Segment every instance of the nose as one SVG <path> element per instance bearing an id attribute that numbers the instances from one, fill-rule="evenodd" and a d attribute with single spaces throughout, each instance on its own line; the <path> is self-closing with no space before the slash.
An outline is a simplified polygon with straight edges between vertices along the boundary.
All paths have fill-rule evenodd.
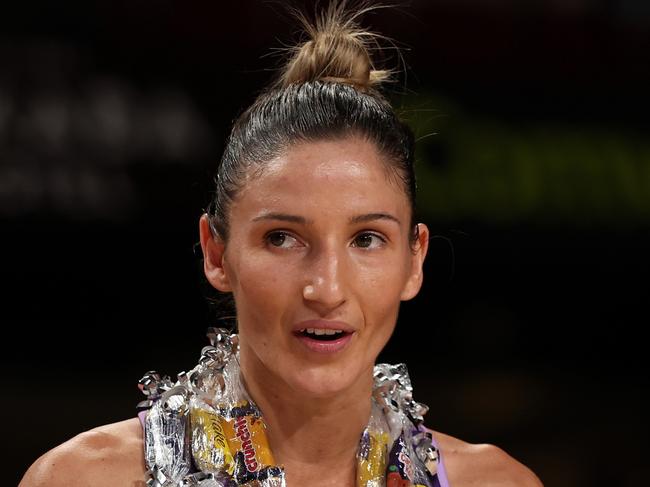
<path id="1" fill-rule="evenodd" d="M 344 259 L 337 253 L 335 249 L 324 249 L 313 255 L 308 264 L 306 284 L 303 288 L 303 296 L 308 305 L 316 310 L 323 315 L 332 310 L 338 307 L 345 302 L 344 275 Z"/>

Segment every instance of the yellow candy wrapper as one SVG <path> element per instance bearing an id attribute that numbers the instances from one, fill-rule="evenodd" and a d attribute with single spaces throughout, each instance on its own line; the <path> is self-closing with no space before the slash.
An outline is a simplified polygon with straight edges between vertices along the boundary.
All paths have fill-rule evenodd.
<path id="1" fill-rule="evenodd" d="M 232 475 L 234 471 L 235 463 L 223 427 L 224 419 L 217 412 L 201 407 L 193 407 L 190 413 L 190 422 L 192 433 L 192 453 L 196 466 L 202 471 L 211 473 L 215 473 L 225 471 Z"/>
<path id="2" fill-rule="evenodd" d="M 277 477 L 283 477 L 283 469 L 276 465 L 266 435 L 266 426 L 257 407 L 245 401 L 226 411 L 222 420 L 223 431 L 234 460 L 234 471 L 233 476 L 239 485 L 256 485 L 255 482 L 264 482 L 259 485 L 273 485 L 273 480 Z"/>
<path id="3" fill-rule="evenodd" d="M 388 433 L 382 432 L 370 432 L 366 431 L 363 436 L 358 457 L 357 477 L 359 486 L 372 485 L 383 481 L 385 474 L 387 460 L 389 437 Z"/>

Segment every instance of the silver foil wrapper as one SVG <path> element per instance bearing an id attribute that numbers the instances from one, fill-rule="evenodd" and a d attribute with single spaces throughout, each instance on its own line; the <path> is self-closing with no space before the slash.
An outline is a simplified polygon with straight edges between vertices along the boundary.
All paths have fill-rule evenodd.
<path id="1" fill-rule="evenodd" d="M 413 472 L 412 483 L 419 485 L 423 485 L 429 487 L 433 487 L 432 476 L 436 474 L 437 470 L 437 454 L 436 457 L 436 462 L 435 466 L 424 461 L 423 455 L 430 450 L 427 448 L 432 447 L 430 433 L 427 440 L 422 438 L 421 435 L 427 435 L 424 433 L 412 428 L 405 428 L 404 435 L 406 446 L 406 453 L 412 462 Z"/>
<path id="2" fill-rule="evenodd" d="M 438 453 L 432 443 L 432 438 L 430 433 L 422 429 L 423 417 L 428 411 L 428 406 L 414 401 L 412 384 L 405 364 L 377 364 L 374 368 L 374 381 L 373 398 L 381 409 L 391 435 L 391 442 L 393 446 L 400 436 L 403 437 L 405 449 L 404 453 L 410 460 L 412 464 L 413 475 L 412 482 L 429 487 L 433 485 L 432 477 L 437 474 Z"/>
<path id="3" fill-rule="evenodd" d="M 186 476 L 180 484 L 183 487 L 233 487 L 232 481 L 227 477 L 223 477 L 210 473 L 199 472 Z"/>
<path id="4" fill-rule="evenodd" d="M 423 417 L 428 411 L 428 406 L 414 401 L 412 395 L 413 390 L 407 368 L 405 364 L 401 363 L 396 365 L 386 364 L 377 364 L 374 368 L 374 397 L 383 407 L 385 412 L 391 409 L 394 411 L 405 413 L 410 420 L 417 426 L 423 422 Z"/>
<path id="5" fill-rule="evenodd" d="M 190 371 L 180 373 L 175 384 L 153 371 L 147 372 L 138 385 L 147 398 L 138 407 L 149 410 L 145 422 L 145 458 L 149 472 L 148 487 L 236 487 L 240 485 L 254 487 L 286 487 L 285 473 L 281 467 L 274 467 L 255 480 L 237 482 L 232 470 L 233 454 L 228 447 L 220 449 L 220 440 L 227 446 L 227 438 L 220 439 L 217 423 L 205 427 L 209 422 L 225 415 L 236 405 L 246 401 L 254 406 L 241 381 L 238 360 L 238 337 L 223 329 L 212 328 L 207 331 L 211 345 L 203 348 L 198 364 Z M 361 440 L 358 454 L 359 466 L 365 465 L 369 470 L 364 487 L 386 487 L 385 470 L 391 449 L 401 439 L 404 445 L 403 452 L 413 464 L 413 480 L 422 485 L 431 487 L 437 470 L 438 453 L 432 443 L 431 434 L 420 426 L 428 407 L 413 400 L 411 382 L 405 365 L 377 364 L 374 370 L 374 384 L 371 417 Z M 380 446 L 371 451 L 371 441 L 379 442 Z"/>
<path id="6" fill-rule="evenodd" d="M 148 487 L 236 487 L 240 485 L 255 487 L 286 487 L 284 472 L 280 467 L 274 467 L 272 476 L 268 474 L 245 484 L 238 483 L 228 471 L 232 469 L 233 459 L 225 437 L 219 438 L 218 418 L 243 400 L 251 401 L 240 381 L 237 357 L 238 347 L 238 336 L 229 334 L 225 329 L 210 328 L 207 333 L 212 345 L 203 348 L 198 365 L 188 372 L 180 372 L 176 384 L 154 371 L 148 372 L 139 382 L 139 388 L 148 398 L 137 406 L 142 409 L 148 409 L 145 421 L 145 459 L 149 472 Z"/>
<path id="7" fill-rule="evenodd" d="M 188 426 L 188 413 L 187 400 L 183 391 L 176 391 L 177 393 L 162 398 L 154 404 L 147 414 L 145 422 L 145 460 L 151 476 L 148 487 L 176 487 L 190 470 L 191 466 L 191 461 L 188 438 L 189 431 Z"/>

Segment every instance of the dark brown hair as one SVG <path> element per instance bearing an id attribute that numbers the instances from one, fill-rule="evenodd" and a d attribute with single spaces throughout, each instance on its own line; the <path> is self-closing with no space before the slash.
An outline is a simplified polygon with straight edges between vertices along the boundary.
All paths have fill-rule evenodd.
<path id="1" fill-rule="evenodd" d="M 229 208 L 247 179 L 263 170 L 266 163 L 297 143 L 359 136 L 371 141 L 384 158 L 389 174 L 397 177 L 410 201 L 412 210 L 411 225 L 414 230 L 415 191 L 414 162 L 414 136 L 408 126 L 399 119 L 391 105 L 379 90 L 380 83 L 390 79 L 392 72 L 375 69 L 370 53 L 371 47 L 381 36 L 362 30 L 356 20 L 363 14 L 375 8 L 364 3 L 351 8 L 346 0 L 335 0 L 311 22 L 301 12 L 295 12 L 303 27 L 307 39 L 290 49 L 289 61 L 276 79 L 235 122 L 227 142 L 216 177 L 215 195 L 208 211 L 212 233 L 227 242 L 229 235 Z M 414 231 L 412 236 L 413 242 L 418 234 Z"/>

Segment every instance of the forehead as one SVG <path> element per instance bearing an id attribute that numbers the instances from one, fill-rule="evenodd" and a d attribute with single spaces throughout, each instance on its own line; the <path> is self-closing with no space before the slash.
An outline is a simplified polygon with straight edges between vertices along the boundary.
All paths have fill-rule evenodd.
<path id="1" fill-rule="evenodd" d="M 326 207 L 383 206 L 383 210 L 399 212 L 402 206 L 408 206 L 408 200 L 404 190 L 396 179 L 392 169 L 388 165 L 373 143 L 359 137 L 350 137 L 346 139 L 303 142 L 292 146 L 279 156 L 266 163 L 260 171 L 248 178 L 234 205 L 287 205 L 295 209 L 312 207 Z"/>

